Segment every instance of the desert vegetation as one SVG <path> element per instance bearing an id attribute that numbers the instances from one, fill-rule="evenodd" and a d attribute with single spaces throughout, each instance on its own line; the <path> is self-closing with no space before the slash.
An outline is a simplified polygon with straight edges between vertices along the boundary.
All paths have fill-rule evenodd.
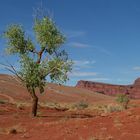
<path id="1" fill-rule="evenodd" d="M 128 104 L 130 101 L 129 97 L 127 96 L 129 95 L 123 94 L 118 94 L 116 100 L 117 102 L 121 104 L 124 109 L 127 109 L 128 108 Z"/>
<path id="2" fill-rule="evenodd" d="M 65 42 L 65 38 L 64 36 L 59 30 L 55 24 L 53 20 L 45 15 L 40 15 L 35 17 L 34 21 L 33 30 L 35 34 L 37 42 L 40 46 L 39 50 L 27 35 L 26 37 L 25 31 L 22 26 L 18 24 L 13 24 L 9 26 L 8 27 L 4 33 L 2 37 L 6 38 L 8 47 L 6 49 L 7 53 L 11 54 L 15 54 L 19 56 L 20 70 L 18 71 L 11 65 L 9 66 L 5 65 L 7 69 L 18 77 L 19 79 L 27 89 L 32 99 L 33 104 L 32 109 L 32 116 L 36 116 L 37 114 L 37 110 L 38 98 L 36 94 L 36 88 L 38 88 L 41 94 L 42 92 L 43 94 L 46 81 L 46 77 L 49 76 L 52 81 L 55 82 L 61 83 L 66 82 L 68 78 L 67 73 L 71 71 L 72 61 L 70 61 L 69 62 L 67 53 L 63 50 L 60 50 L 61 45 Z"/>

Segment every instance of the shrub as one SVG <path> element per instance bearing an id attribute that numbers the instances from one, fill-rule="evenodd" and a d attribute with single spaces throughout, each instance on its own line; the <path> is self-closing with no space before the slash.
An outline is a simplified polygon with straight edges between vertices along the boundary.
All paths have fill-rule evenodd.
<path id="1" fill-rule="evenodd" d="M 117 102 L 121 104 L 124 108 L 125 109 L 129 108 L 128 107 L 128 104 L 130 100 L 128 96 L 129 95 L 123 94 L 118 94 L 116 100 Z"/>
<path id="2" fill-rule="evenodd" d="M 104 109 L 104 112 L 107 113 L 116 112 L 124 110 L 123 109 L 120 105 L 111 104 L 107 105 Z"/>
<path id="3" fill-rule="evenodd" d="M 4 104 L 8 101 L 2 99 L 0 99 L 0 104 Z"/>
<path id="4" fill-rule="evenodd" d="M 89 106 L 88 103 L 84 102 L 85 101 L 81 101 L 77 103 L 73 106 L 73 108 L 80 109 L 84 109 L 88 107 Z"/>
<path id="5" fill-rule="evenodd" d="M 21 103 L 17 103 L 17 106 L 16 104 L 17 109 L 23 110 L 24 109 L 24 105 Z"/>

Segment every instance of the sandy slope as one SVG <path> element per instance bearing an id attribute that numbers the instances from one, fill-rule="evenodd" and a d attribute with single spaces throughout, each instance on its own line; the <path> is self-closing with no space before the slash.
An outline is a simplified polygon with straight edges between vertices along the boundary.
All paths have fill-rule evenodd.
<path id="1" fill-rule="evenodd" d="M 50 84 L 48 83 L 45 89 L 45 90 L 44 94 L 40 95 L 38 94 L 40 101 L 49 102 L 65 102 L 63 103 L 74 102 L 83 101 L 95 103 L 93 102 L 110 101 L 113 99 L 113 98 L 109 96 L 103 95 L 96 93 L 93 92 L 85 89 L 82 89 L 74 87 L 63 86 L 54 84 Z M 30 101 L 30 97 L 29 94 L 25 88 L 17 81 L 12 76 L 4 75 L 0 75 L 0 94 L 4 94 L 10 96 L 16 100 L 29 101 Z"/>

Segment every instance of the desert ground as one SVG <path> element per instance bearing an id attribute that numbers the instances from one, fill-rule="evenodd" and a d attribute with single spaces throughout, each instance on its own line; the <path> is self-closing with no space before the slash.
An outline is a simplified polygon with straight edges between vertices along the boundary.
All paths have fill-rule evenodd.
<path id="1" fill-rule="evenodd" d="M 37 117 L 33 118 L 30 116 L 31 106 L 31 100 L 29 94 L 20 82 L 15 78 L 13 76 L 1 74 L 0 77 L 0 140 L 36 140 L 140 140 L 140 99 L 131 100 L 126 110 L 122 109 L 121 105 L 116 102 L 115 97 L 105 95 L 98 93 L 85 89 L 65 86 L 47 83 L 45 91 L 42 95 L 37 94 L 39 98 L 38 113 Z"/>

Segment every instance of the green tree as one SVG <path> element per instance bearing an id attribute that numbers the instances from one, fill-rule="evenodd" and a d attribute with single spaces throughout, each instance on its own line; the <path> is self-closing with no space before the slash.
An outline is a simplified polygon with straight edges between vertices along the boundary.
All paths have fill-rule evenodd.
<path id="1" fill-rule="evenodd" d="M 27 89 L 31 96 L 32 102 L 33 102 L 32 109 L 32 116 L 36 116 L 37 114 L 37 110 L 38 98 L 36 94 L 36 89 L 38 88 L 41 94 L 42 92 L 43 94 L 46 81 L 46 77 L 50 77 L 51 81 L 53 82 L 62 83 L 67 81 L 68 79 L 68 74 L 72 69 L 72 61 L 68 60 L 68 56 L 66 52 L 60 48 L 65 41 L 66 40 L 64 36 L 59 30 L 53 20 L 47 16 L 43 16 L 42 18 L 35 18 L 33 28 L 33 30 L 35 34 L 37 45 L 34 44 L 32 40 L 28 37 L 27 36 L 22 26 L 18 24 L 10 25 L 3 34 L 4 38 L 6 38 L 7 42 L 7 46 L 6 51 L 10 54 L 14 54 L 18 55 L 19 59 L 20 69 L 19 71 L 16 71 L 12 65 L 10 71 L 14 73 L 22 82 Z"/>

